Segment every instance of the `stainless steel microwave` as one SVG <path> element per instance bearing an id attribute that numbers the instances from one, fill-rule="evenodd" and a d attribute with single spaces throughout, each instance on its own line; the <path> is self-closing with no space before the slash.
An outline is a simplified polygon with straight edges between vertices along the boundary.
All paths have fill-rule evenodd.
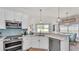
<path id="1" fill-rule="evenodd" d="M 20 21 L 13 21 L 7 20 L 5 21 L 6 23 L 5 22 L 7 30 L 9 28 L 17 28 L 21 29 L 22 27 L 22 22 Z"/>

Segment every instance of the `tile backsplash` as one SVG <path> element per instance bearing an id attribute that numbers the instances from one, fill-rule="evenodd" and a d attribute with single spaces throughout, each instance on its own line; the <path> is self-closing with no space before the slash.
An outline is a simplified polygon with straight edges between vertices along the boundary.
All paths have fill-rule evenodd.
<path id="1" fill-rule="evenodd" d="M 22 29 L 0 29 L 0 36 L 10 36 L 15 35 L 19 35 L 23 34 L 24 30 Z"/>

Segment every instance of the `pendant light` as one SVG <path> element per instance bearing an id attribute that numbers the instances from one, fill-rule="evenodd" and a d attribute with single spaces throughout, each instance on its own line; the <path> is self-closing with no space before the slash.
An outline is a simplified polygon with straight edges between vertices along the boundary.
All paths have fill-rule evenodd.
<path id="1" fill-rule="evenodd" d="M 67 11 L 66 13 L 66 17 L 68 20 L 68 17 L 69 13 Z"/>
<path id="2" fill-rule="evenodd" d="M 61 21 L 60 14 L 60 8 L 58 6 L 58 14 L 57 21 L 60 22 Z"/>
<path id="3" fill-rule="evenodd" d="M 69 23 L 65 24 L 67 25 L 67 33 L 69 33 Z M 69 13 L 67 11 L 66 13 L 66 19 L 68 19 L 68 17 Z"/>
<path id="4" fill-rule="evenodd" d="M 68 19 L 69 12 L 66 12 L 66 19 Z M 66 23 L 66 25 L 69 25 L 69 23 Z"/>
<path id="5" fill-rule="evenodd" d="M 42 9 L 40 9 L 40 23 L 42 23 L 42 16 L 41 18 L 42 14 Z"/>
<path id="6" fill-rule="evenodd" d="M 58 6 L 58 12 L 57 23 L 57 32 L 60 32 L 60 20 L 61 22 L 60 13 L 60 8 Z"/>

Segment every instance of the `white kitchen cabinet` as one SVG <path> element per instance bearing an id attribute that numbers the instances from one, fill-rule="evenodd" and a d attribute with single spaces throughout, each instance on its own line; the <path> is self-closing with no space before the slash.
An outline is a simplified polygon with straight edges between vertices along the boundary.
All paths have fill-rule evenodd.
<path id="1" fill-rule="evenodd" d="M 37 37 L 29 35 L 25 36 L 23 38 L 23 50 L 26 50 L 32 47 L 33 48 L 39 48 L 39 44 L 40 44 L 38 39 L 37 38 Z"/>
<path id="2" fill-rule="evenodd" d="M 47 49 L 49 50 L 49 41 L 48 37 L 40 37 L 40 48 Z"/>
<path id="3" fill-rule="evenodd" d="M 1 51 L 5 50 L 3 48 L 3 41 L 4 40 L 0 39 L 0 51 Z"/>
<path id="4" fill-rule="evenodd" d="M 48 37 L 37 36 L 27 35 L 28 36 L 24 36 L 23 39 L 23 50 L 26 50 L 32 47 L 33 48 L 39 48 L 48 49 L 49 51 L 49 42 Z"/>
<path id="5" fill-rule="evenodd" d="M 39 48 L 48 49 L 49 51 L 49 42 L 48 37 L 36 36 L 35 37 L 31 37 L 31 44 L 33 48 Z"/>
<path id="6" fill-rule="evenodd" d="M 21 18 L 22 22 L 22 29 L 24 29 L 28 28 L 28 17 L 23 17 Z"/>
<path id="7" fill-rule="evenodd" d="M 1 20 L 0 18 L 0 29 L 6 29 L 5 22 L 5 20 Z"/>
<path id="8" fill-rule="evenodd" d="M 0 28 L 3 29 L 5 28 L 5 24 L 4 21 L 1 20 L 7 20 L 18 21 L 22 21 L 22 29 L 26 29 L 28 26 L 28 19 L 27 15 L 23 13 L 18 11 L 17 13 L 14 9 L 8 8 L 0 8 Z"/>
<path id="9" fill-rule="evenodd" d="M 12 20 L 16 19 L 14 15 L 15 12 L 10 10 L 5 9 L 5 20 Z"/>
<path id="10" fill-rule="evenodd" d="M 31 38 L 28 36 L 23 36 L 23 49 L 24 51 L 30 48 L 31 46 Z"/>
<path id="11" fill-rule="evenodd" d="M 0 8 L 0 20 L 5 20 L 6 18 L 5 9 L 4 8 Z"/>
<path id="12" fill-rule="evenodd" d="M 36 37 L 31 37 L 31 47 L 34 48 L 40 48 L 40 39 Z"/>

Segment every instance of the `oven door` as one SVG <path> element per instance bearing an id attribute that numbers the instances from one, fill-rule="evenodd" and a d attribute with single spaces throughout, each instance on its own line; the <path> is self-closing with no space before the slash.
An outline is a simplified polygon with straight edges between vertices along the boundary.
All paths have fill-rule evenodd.
<path id="1" fill-rule="evenodd" d="M 22 50 L 22 41 L 23 43 L 22 39 L 17 39 L 19 40 L 16 40 L 4 41 L 4 51 L 15 51 Z"/>

